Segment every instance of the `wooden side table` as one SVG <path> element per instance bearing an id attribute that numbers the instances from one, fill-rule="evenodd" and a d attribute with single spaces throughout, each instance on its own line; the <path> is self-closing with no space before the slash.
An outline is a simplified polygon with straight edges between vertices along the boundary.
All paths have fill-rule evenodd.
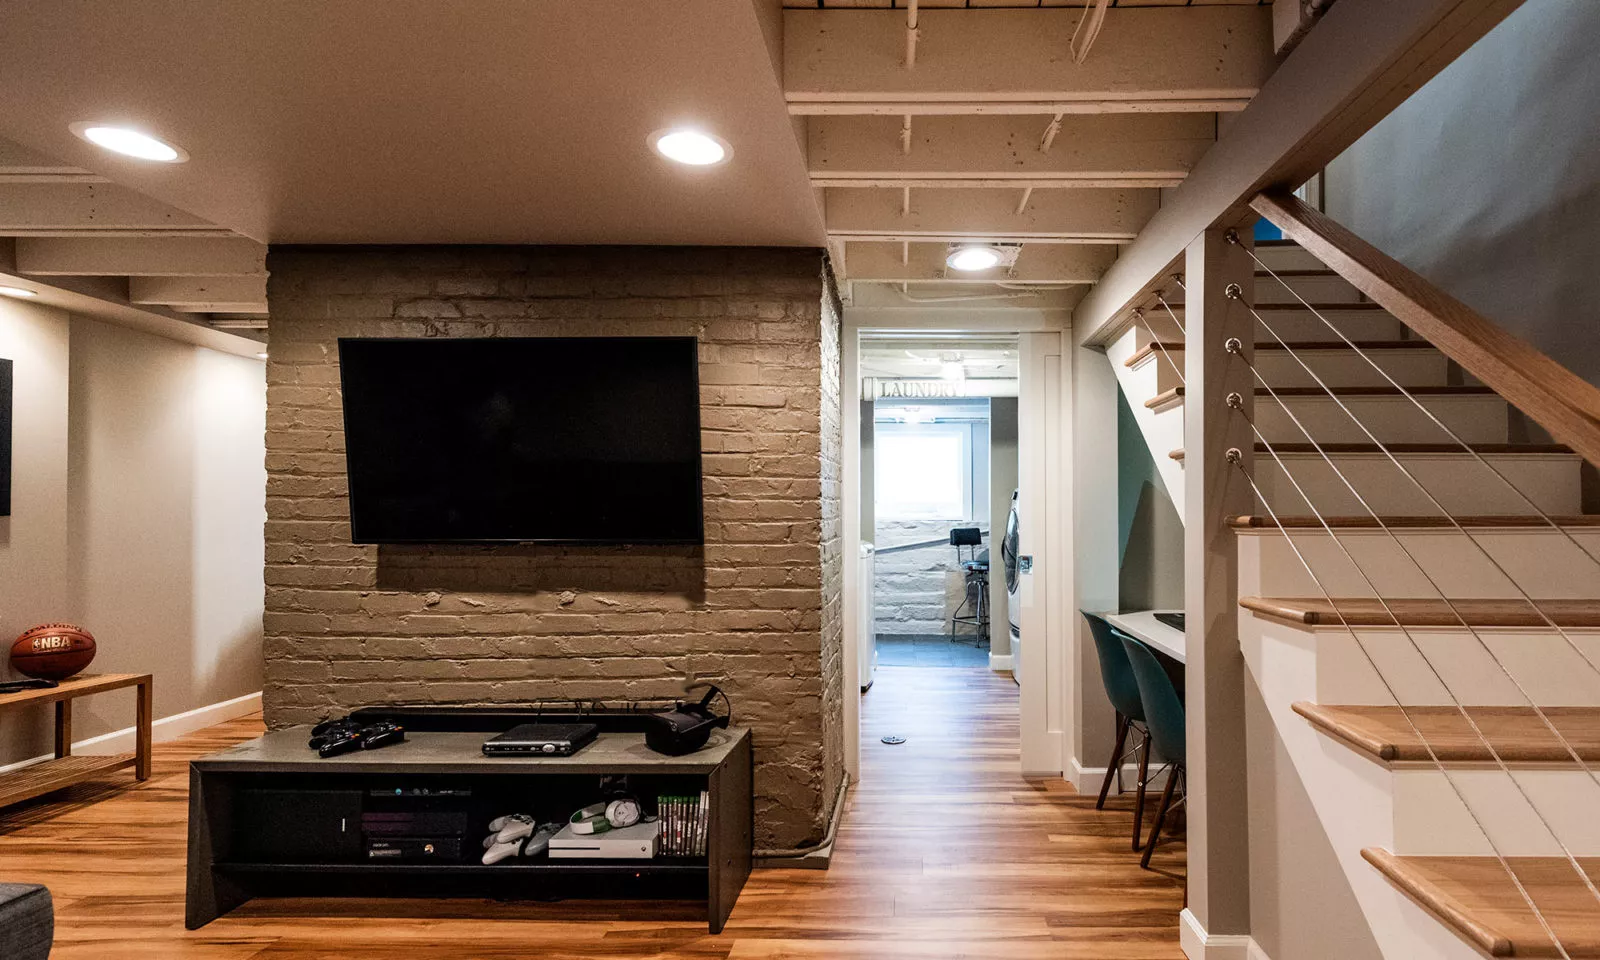
<path id="1" fill-rule="evenodd" d="M 19 802 L 93 778 L 110 771 L 132 766 L 137 780 L 148 780 L 151 770 L 152 678 L 150 674 L 81 674 L 59 683 L 57 687 L 0 695 L 0 713 L 19 706 L 55 703 L 55 758 L 0 775 L 0 807 Z M 137 687 L 136 710 L 136 749 L 134 753 L 103 756 L 72 755 L 72 701 L 78 697 L 127 687 Z"/>

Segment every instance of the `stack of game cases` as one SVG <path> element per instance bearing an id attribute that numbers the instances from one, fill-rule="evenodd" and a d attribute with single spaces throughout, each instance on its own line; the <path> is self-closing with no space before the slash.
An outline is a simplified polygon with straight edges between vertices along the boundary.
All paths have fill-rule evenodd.
<path id="1" fill-rule="evenodd" d="M 659 819 L 661 824 L 658 855 L 666 857 L 697 857 L 706 855 L 709 817 L 709 793 L 703 790 L 698 796 L 661 796 L 657 798 Z"/>

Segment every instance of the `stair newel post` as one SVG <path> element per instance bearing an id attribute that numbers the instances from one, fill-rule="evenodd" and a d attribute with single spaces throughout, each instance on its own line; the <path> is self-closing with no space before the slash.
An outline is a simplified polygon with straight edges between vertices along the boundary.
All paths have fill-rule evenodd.
<path id="1" fill-rule="evenodd" d="M 1254 439 L 1250 425 L 1255 383 L 1248 363 L 1253 361 L 1254 265 L 1247 250 L 1250 236 L 1212 228 L 1187 247 L 1185 310 L 1186 330 L 1184 443 L 1187 775 L 1188 853 L 1188 905 L 1183 926 L 1186 953 L 1195 958 L 1195 935 L 1246 935 L 1250 929 L 1245 730 L 1246 669 L 1238 639 L 1238 552 L 1228 518 L 1253 512 L 1253 494 L 1244 471 L 1253 470 Z"/>

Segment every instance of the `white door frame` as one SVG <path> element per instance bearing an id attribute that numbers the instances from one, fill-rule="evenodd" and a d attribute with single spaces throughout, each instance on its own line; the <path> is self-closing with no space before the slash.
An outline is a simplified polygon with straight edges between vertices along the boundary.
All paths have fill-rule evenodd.
<path id="1" fill-rule="evenodd" d="M 1069 616 L 1074 608 L 1072 479 L 1072 379 L 1065 311 L 1027 309 L 920 312 L 845 307 L 841 354 L 843 441 L 841 489 L 844 527 L 843 654 L 845 769 L 854 781 L 860 777 L 860 712 L 858 652 L 861 496 L 861 410 L 860 339 L 864 332 L 919 330 L 935 335 L 958 333 L 1017 334 L 1020 372 L 1018 412 L 1019 487 L 1026 491 L 1021 513 L 1023 551 L 1034 559 L 1030 585 L 1024 581 L 1021 616 L 1025 652 L 1021 672 L 1021 770 L 1026 777 L 1063 776 L 1068 746 L 1074 741 L 1076 659 Z"/>

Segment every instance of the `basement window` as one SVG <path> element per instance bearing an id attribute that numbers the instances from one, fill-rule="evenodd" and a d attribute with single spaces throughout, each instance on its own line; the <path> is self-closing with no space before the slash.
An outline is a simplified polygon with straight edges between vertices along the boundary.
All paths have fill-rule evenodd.
<path id="1" fill-rule="evenodd" d="M 902 520 L 929 519 L 963 519 L 973 517 L 973 427 L 965 423 L 880 423 L 875 426 L 875 463 L 876 507 L 879 518 Z"/>

